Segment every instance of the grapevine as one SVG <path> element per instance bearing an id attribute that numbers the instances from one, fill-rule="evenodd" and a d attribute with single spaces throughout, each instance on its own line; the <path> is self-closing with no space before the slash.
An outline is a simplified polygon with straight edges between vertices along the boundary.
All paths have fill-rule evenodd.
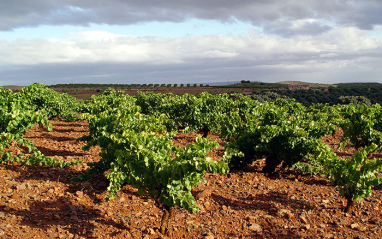
<path id="1" fill-rule="evenodd" d="M 22 162 L 29 165 L 54 166 L 65 167 L 80 163 L 78 161 L 66 162 L 60 159 L 55 159 L 44 156 L 32 143 L 29 139 L 24 138 L 24 133 L 31 129 L 36 123 L 47 127 L 49 131 L 52 131 L 52 126 L 48 119 L 48 115 L 49 115 L 45 109 L 40 109 L 35 105 L 29 101 L 24 93 L 29 90 L 34 89 L 35 86 L 32 85 L 25 90 L 23 89 L 20 94 L 15 94 L 10 90 L 6 90 L 0 88 L 0 148 L 0 159 L 2 163 L 6 163 L 14 161 L 18 162 Z M 3 151 L 8 148 L 9 148 L 13 141 L 18 145 L 27 147 L 29 156 L 27 157 L 20 153 L 14 156 L 11 152 Z M 37 99 L 38 95 L 36 92 L 35 96 Z"/>
<path id="2" fill-rule="evenodd" d="M 228 165 L 223 161 L 217 162 L 207 158 L 207 153 L 218 146 L 216 142 L 206 138 L 198 138 L 197 142 L 184 148 L 174 145 L 171 138 L 175 136 L 175 132 L 166 132 L 165 120 L 160 117 L 156 117 L 140 113 L 140 107 L 135 104 L 135 99 L 125 95 L 111 91 L 92 98 L 86 107 L 89 113 L 83 115 L 89 122 L 90 134 L 82 139 L 87 140 L 86 150 L 95 145 L 100 145 L 102 159 L 98 162 L 89 164 L 90 169 L 75 180 L 89 180 L 94 174 L 105 173 L 110 182 L 108 189 L 107 199 L 113 199 L 124 184 L 128 184 L 137 188 L 140 195 L 147 194 L 155 200 L 164 212 L 161 229 L 162 233 L 171 231 L 171 217 L 173 209 L 176 205 L 187 210 L 192 213 L 197 212 L 198 208 L 194 198 L 191 193 L 191 188 L 201 183 L 206 172 L 228 173 Z M 95 104 L 102 106 L 104 110 L 98 111 Z M 113 95 L 112 101 L 109 96 Z"/>
<path id="3" fill-rule="evenodd" d="M 88 163 L 89 169 L 74 180 L 89 180 L 96 174 L 104 174 L 109 181 L 107 199 L 111 200 L 116 197 L 123 186 L 128 184 L 138 189 L 139 195 L 149 195 L 164 212 L 160 229 L 162 233 L 171 232 L 171 219 L 176 208 L 183 208 L 192 214 L 200 210 L 190 190 L 202 182 L 206 173 L 227 173 L 230 167 L 241 169 L 256 160 L 266 160 L 262 171 L 267 174 L 275 173 L 279 165 L 283 168 L 293 167 L 305 173 L 325 174 L 332 184 L 338 186 L 339 192 L 347 201 L 346 212 L 351 212 L 355 202 L 371 195 L 373 187 L 381 183 L 380 171 L 382 167 L 382 160 L 370 157 L 372 152 L 380 151 L 382 146 L 382 108 L 378 105 L 339 105 L 333 106 L 317 104 L 307 107 L 290 99 L 278 99 L 273 102 L 261 102 L 239 94 L 212 95 L 208 93 L 203 93 L 197 96 L 189 94 L 181 96 L 170 94 L 159 94 L 139 92 L 137 97 L 126 95 L 123 91 L 107 90 L 81 104 L 70 96 L 50 90 L 39 84 L 34 84 L 16 93 L 0 88 L 0 157 L 2 163 L 14 161 L 35 165 L 68 166 L 78 163 L 52 159 L 45 156 L 23 135 L 35 124 L 39 124 L 52 131 L 51 119 L 68 120 L 86 119 L 89 124 L 89 133 L 78 140 L 86 141 L 85 151 L 97 145 L 101 148 L 100 161 Z M 323 142 L 322 137 L 335 133 L 339 129 L 343 129 L 344 133 L 339 149 L 343 149 L 350 142 L 357 150 L 352 157 L 341 158 L 327 145 Z M 200 132 L 195 143 L 184 147 L 174 145 L 173 138 L 180 130 Z M 222 161 L 215 161 L 207 157 L 207 153 L 220 146 L 208 137 L 212 133 L 216 134 L 224 141 L 225 151 Z M 13 144 L 27 147 L 29 156 L 14 155 L 6 150 Z"/>

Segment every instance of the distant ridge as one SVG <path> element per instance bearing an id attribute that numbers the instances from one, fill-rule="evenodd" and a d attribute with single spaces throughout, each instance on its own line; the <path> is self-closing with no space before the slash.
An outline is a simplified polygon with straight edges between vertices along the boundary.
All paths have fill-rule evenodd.
<path id="1" fill-rule="evenodd" d="M 230 85 L 240 83 L 240 81 L 232 81 L 228 82 L 214 82 L 204 83 L 209 85 L 212 86 L 219 86 Z"/>
<path id="2" fill-rule="evenodd" d="M 282 82 L 278 82 L 278 84 L 291 85 L 309 85 L 311 87 L 324 87 L 335 86 L 335 84 L 325 84 L 315 83 L 311 83 L 299 81 L 280 81 Z"/>
<path id="3" fill-rule="evenodd" d="M 5 85 L 7 86 L 0 86 L 1 87 L 7 90 L 9 89 L 14 90 L 20 90 L 26 86 L 9 85 Z"/>
<path id="4" fill-rule="evenodd" d="M 363 85 L 372 84 L 381 84 L 382 82 L 350 82 L 348 83 L 337 83 L 337 85 L 356 85 L 365 84 Z"/>

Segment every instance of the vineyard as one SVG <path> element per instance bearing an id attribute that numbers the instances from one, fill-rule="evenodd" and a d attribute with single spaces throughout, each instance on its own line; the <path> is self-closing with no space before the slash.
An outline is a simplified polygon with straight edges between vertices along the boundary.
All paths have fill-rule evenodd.
<path id="1" fill-rule="evenodd" d="M 381 107 L 377 104 L 369 106 L 362 104 L 334 105 L 315 104 L 307 108 L 294 100 L 278 99 L 273 102 L 260 102 L 239 94 L 212 95 L 208 93 L 197 95 L 185 94 L 181 96 L 170 94 L 140 93 L 135 97 L 110 89 L 84 102 L 65 94 L 60 94 L 39 84 L 33 84 L 16 93 L 0 88 L 1 139 L 0 146 L 1 167 L 0 174 L 0 236 L 6 238 L 63 238 L 300 238 L 377 238 L 382 236 L 380 229 L 382 224 L 381 213 L 382 123 Z"/>

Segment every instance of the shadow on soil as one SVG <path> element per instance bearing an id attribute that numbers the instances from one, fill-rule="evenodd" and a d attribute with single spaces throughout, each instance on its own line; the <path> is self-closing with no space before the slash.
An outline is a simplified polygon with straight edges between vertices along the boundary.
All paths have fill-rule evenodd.
<path id="1" fill-rule="evenodd" d="M 81 122 L 76 123 L 76 122 L 69 123 L 65 122 L 66 123 L 61 123 L 58 121 L 57 120 L 54 124 L 54 126 L 59 127 L 79 127 L 83 126 L 81 124 Z M 57 131 L 59 130 L 55 130 L 53 131 Z M 73 130 L 69 131 L 72 132 L 72 131 Z"/>
<path id="2" fill-rule="evenodd" d="M 94 194 L 101 194 L 106 191 L 107 191 L 108 181 L 103 175 L 96 175 L 93 179 L 88 181 L 82 182 L 73 181 L 72 178 L 84 173 L 70 168 L 47 167 L 37 166 L 30 166 L 26 165 L 20 166 L 5 165 L 6 168 L 13 171 L 20 172 L 20 176 L 14 180 L 21 182 L 25 180 L 35 180 L 57 182 L 61 182 L 67 186 L 66 192 L 74 194 L 78 191 L 82 191 L 83 193 L 87 195 L 96 203 L 100 201 L 94 197 Z"/>
<path id="3" fill-rule="evenodd" d="M 277 171 L 272 174 L 265 175 L 262 171 L 262 166 L 263 164 L 259 162 L 255 162 L 254 164 L 250 166 L 246 166 L 242 169 L 232 169 L 231 168 L 230 173 L 237 174 L 241 175 L 240 174 L 244 172 L 250 172 L 259 173 L 263 174 L 270 179 L 285 179 L 291 181 L 295 181 L 297 180 L 302 182 L 308 185 L 320 185 L 327 186 L 331 185 L 328 179 L 323 177 L 319 178 L 319 177 L 306 174 L 302 174 L 294 169 L 282 169 L 282 168 L 275 170 Z"/>
<path id="4" fill-rule="evenodd" d="M 45 230 L 53 238 L 54 238 L 63 232 L 48 231 L 51 226 L 61 226 L 64 232 L 66 231 L 70 233 L 88 238 L 98 238 L 96 232 L 93 231 L 96 227 L 95 223 L 99 223 L 114 228 L 124 230 L 129 229 L 122 223 L 117 223 L 116 221 L 104 218 L 104 213 L 97 209 L 80 204 L 74 205 L 65 198 L 61 197 L 54 201 L 47 200 L 45 201 L 34 201 L 29 204 L 30 210 L 25 209 L 21 210 L 16 208 L 10 208 L 9 206 L 6 212 L 22 218 L 22 224 Z M 116 232 L 111 232 L 109 236 L 113 237 L 118 235 Z M 0 208 L 4 211 L 5 206 L 0 206 Z"/>
<path id="5" fill-rule="evenodd" d="M 275 227 L 275 219 L 278 224 L 282 225 L 281 220 L 289 220 L 282 214 L 279 215 L 279 208 L 275 207 L 275 203 L 284 205 L 285 206 L 280 208 L 286 208 L 292 204 L 295 209 L 300 210 L 309 210 L 314 209 L 314 205 L 302 200 L 292 200 L 285 195 L 285 194 L 274 191 L 270 191 L 270 192 L 253 196 L 249 196 L 245 198 L 231 199 L 212 193 L 211 196 L 214 200 L 220 204 L 228 207 L 228 209 L 219 211 L 222 215 L 229 214 L 231 210 L 238 211 L 248 210 L 253 212 L 257 210 L 265 211 L 267 215 L 259 215 L 254 223 L 249 222 L 245 225 L 249 227 L 253 224 L 259 224 L 263 229 L 261 234 L 253 232 L 253 238 L 264 238 L 265 234 L 267 234 L 266 238 L 292 238 L 298 235 L 292 230 L 279 227 Z"/>
<path id="6" fill-rule="evenodd" d="M 314 176 L 307 174 L 303 174 L 293 169 L 291 169 L 287 170 L 278 172 L 277 178 L 282 178 L 291 181 L 295 181 L 297 180 L 304 183 L 304 184 L 311 185 L 315 185 L 330 186 L 331 184 L 329 180 L 326 177 Z"/>
<path id="7" fill-rule="evenodd" d="M 42 229 L 50 233 L 52 238 L 56 238 L 58 232 L 49 232 L 50 226 L 60 226 L 64 232 L 70 233 L 87 238 L 98 238 L 94 230 L 98 227 L 95 223 L 125 231 L 122 233 L 128 233 L 130 227 L 124 223 L 130 218 L 116 217 L 108 220 L 105 216 L 106 211 L 102 211 L 91 206 L 87 203 L 80 203 L 83 197 L 80 194 L 86 195 L 94 204 L 99 204 L 103 202 L 102 197 L 96 197 L 107 191 L 108 181 L 103 175 L 97 175 L 91 180 L 84 182 L 75 182 L 71 180 L 73 176 L 78 176 L 83 173 L 69 168 L 61 168 L 21 165 L 4 165 L 7 170 L 11 170 L 20 173 L 18 177 L 12 180 L 22 183 L 25 180 L 54 181 L 66 184 L 66 188 L 61 194 L 70 196 L 62 196 L 58 197 L 53 200 L 33 200 L 33 196 L 27 204 L 29 209 L 12 208 L 12 204 L 0 205 L 0 210 L 5 212 L 22 218 L 22 223 L 29 226 Z M 111 229 L 109 236 L 112 238 L 120 236 L 116 230 Z M 138 196 L 135 192 L 124 191 L 129 197 Z M 77 201 L 75 203 L 71 202 L 73 200 Z"/>
<path id="8" fill-rule="evenodd" d="M 7 169 L 17 172 L 20 172 L 20 176 L 14 180 L 21 182 L 20 183 L 24 180 L 32 180 L 51 181 L 60 182 L 66 184 L 66 189 L 65 193 L 76 194 L 76 192 L 80 191 L 91 199 L 92 199 L 93 203 L 101 203 L 103 199 L 99 199 L 94 195 L 100 195 L 105 193 L 109 184 L 109 180 L 105 178 L 103 174 L 94 175 L 93 178 L 87 181 L 74 181 L 73 178 L 81 175 L 86 171 L 78 171 L 73 169 L 67 168 L 50 167 L 32 166 L 24 165 L 22 166 L 4 165 Z M 129 190 L 124 187 L 121 190 L 130 197 L 140 197 L 137 192 Z"/>
<path id="9" fill-rule="evenodd" d="M 63 137 L 51 135 L 47 133 L 43 133 L 45 134 L 42 134 L 40 138 L 44 138 L 44 139 L 48 138 L 53 141 L 61 142 L 66 141 L 72 141 L 78 139 L 75 137 Z"/>
<path id="10" fill-rule="evenodd" d="M 70 133 L 74 132 L 81 133 L 88 133 L 88 131 L 86 130 L 66 129 L 54 129 L 53 132 L 66 133 Z M 72 126 L 75 127 L 79 127 L 77 126 Z"/>
<path id="11" fill-rule="evenodd" d="M 293 204 L 295 209 L 306 210 L 310 210 L 316 208 L 306 201 L 298 200 L 291 200 L 287 194 L 282 193 L 275 191 L 270 191 L 270 192 L 253 196 L 252 195 L 245 197 L 240 197 L 236 199 L 231 199 L 212 193 L 211 196 L 215 201 L 222 205 L 228 206 L 234 210 L 261 210 L 265 211 L 270 215 L 276 215 L 278 208 L 275 208 L 274 204 L 277 203 L 283 204 L 285 206 L 284 208 Z"/>
<path id="12" fill-rule="evenodd" d="M 90 153 L 85 151 L 82 153 L 77 153 L 70 150 L 52 150 L 51 148 L 41 147 L 37 147 L 44 155 L 48 157 L 57 156 L 61 157 L 68 156 L 76 156 L 81 157 L 87 155 L 91 155 Z"/>

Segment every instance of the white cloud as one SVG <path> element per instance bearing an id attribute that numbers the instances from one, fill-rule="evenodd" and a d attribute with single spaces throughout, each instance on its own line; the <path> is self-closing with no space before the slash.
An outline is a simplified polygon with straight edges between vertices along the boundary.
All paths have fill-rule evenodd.
<path id="1" fill-rule="evenodd" d="M 74 34 L 72 36 L 73 39 L 77 39 L 81 41 L 87 41 L 91 42 L 92 41 L 96 42 L 103 41 L 112 41 L 116 39 L 122 35 L 119 35 L 103 31 L 99 30 L 95 30 L 93 31 L 85 31 Z"/>
<path id="2" fill-rule="evenodd" d="M 156 63 L 160 64 L 181 63 L 204 59 L 210 59 L 253 60 L 261 62 L 263 60 L 290 60 L 303 62 L 311 58 L 331 58 L 343 56 L 347 58 L 370 54 L 380 51 L 382 46 L 382 38 L 368 35 L 365 31 L 351 27 L 347 28 L 336 28 L 320 36 L 301 36 L 287 39 L 273 35 L 265 35 L 255 30 L 245 35 L 232 35 L 186 36 L 177 38 L 141 37 L 118 35 L 102 31 L 94 31 L 77 33 L 66 39 L 44 39 L 5 41 L 0 45 L 0 52 L 4 53 L 0 57 L 0 63 L 5 65 L 14 64 L 30 64 L 72 62 L 107 62 Z"/>

